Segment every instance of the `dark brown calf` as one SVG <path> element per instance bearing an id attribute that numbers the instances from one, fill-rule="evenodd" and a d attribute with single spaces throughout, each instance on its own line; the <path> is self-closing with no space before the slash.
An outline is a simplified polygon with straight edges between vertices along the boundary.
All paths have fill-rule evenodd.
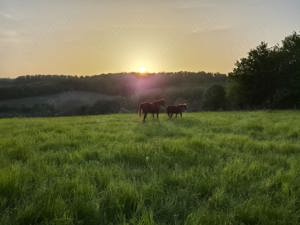
<path id="1" fill-rule="evenodd" d="M 169 118 L 173 118 L 172 117 L 175 112 L 176 115 L 176 119 L 177 117 L 177 116 L 179 113 L 182 119 L 182 112 L 186 111 L 187 109 L 187 104 L 178 104 L 180 105 L 172 106 L 167 106 L 167 113 L 169 117 Z"/>

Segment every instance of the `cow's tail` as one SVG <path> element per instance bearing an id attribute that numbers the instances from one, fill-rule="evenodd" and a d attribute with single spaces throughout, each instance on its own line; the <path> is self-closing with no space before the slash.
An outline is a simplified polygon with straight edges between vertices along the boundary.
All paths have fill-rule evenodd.
<path id="1" fill-rule="evenodd" d="M 139 104 L 138 111 L 139 116 L 141 116 L 142 110 L 141 104 Z"/>

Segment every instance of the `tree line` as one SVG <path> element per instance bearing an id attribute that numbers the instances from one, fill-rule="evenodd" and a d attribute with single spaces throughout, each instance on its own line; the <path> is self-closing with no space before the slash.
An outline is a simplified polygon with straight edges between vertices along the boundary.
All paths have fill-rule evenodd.
<path id="1" fill-rule="evenodd" d="M 95 92 L 107 95 L 120 96 L 129 96 L 135 94 L 136 90 L 136 84 L 142 80 L 145 84 L 144 89 L 159 88 L 163 88 L 175 86 L 181 87 L 184 86 L 190 86 L 192 87 L 198 84 L 202 86 L 211 83 L 224 83 L 227 78 L 225 74 L 217 74 L 201 72 L 196 73 L 190 72 L 177 72 L 175 73 L 166 73 L 150 74 L 141 75 L 137 73 L 104 74 L 92 76 L 76 76 L 54 75 L 29 75 L 17 77 L 16 79 L 0 79 L 0 100 L 14 99 L 19 98 L 40 96 L 59 93 L 67 91 L 84 91 Z"/>

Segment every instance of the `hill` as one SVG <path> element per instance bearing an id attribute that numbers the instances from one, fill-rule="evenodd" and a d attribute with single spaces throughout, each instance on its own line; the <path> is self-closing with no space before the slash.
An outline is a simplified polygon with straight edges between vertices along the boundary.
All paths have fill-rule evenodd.
<path id="1" fill-rule="evenodd" d="M 23 119 L 0 119 L 0 224 L 116 224 L 284 224 L 299 224 L 300 204 L 299 200 L 300 192 L 300 114 L 296 111 L 283 111 L 279 112 L 249 112 L 195 113 L 185 114 L 183 119 L 169 120 L 163 114 L 159 121 L 149 119 L 144 125 L 136 115 L 126 114 L 100 116 Z"/>
<path id="2" fill-rule="evenodd" d="M 205 99 L 205 92 L 210 86 L 217 85 L 226 86 L 227 80 L 226 75 L 201 72 L 197 73 L 187 72 L 179 72 L 177 73 L 143 74 L 132 73 L 110 74 L 83 77 L 71 76 L 38 75 L 34 76 L 22 76 L 15 79 L 0 79 L 0 117 L 25 116 L 46 116 L 69 115 L 79 115 L 102 114 L 122 112 L 136 112 L 138 104 L 143 101 L 152 101 L 158 98 L 165 98 L 170 105 L 179 102 L 185 102 L 189 103 L 189 111 L 197 111 L 201 110 Z"/>

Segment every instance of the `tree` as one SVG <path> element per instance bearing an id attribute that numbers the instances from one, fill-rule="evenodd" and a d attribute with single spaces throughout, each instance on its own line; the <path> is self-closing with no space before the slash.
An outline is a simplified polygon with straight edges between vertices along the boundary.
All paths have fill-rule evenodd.
<path id="1" fill-rule="evenodd" d="M 240 60 L 236 63 L 236 66 L 230 76 L 232 82 L 234 83 L 230 91 L 230 96 L 240 96 L 237 98 L 231 98 L 232 101 L 237 100 L 235 105 L 239 105 L 245 108 L 294 108 L 300 106 L 300 46 L 300 36 L 296 33 L 295 33 L 285 38 L 282 42 L 282 46 L 276 46 L 269 48 L 267 44 L 263 42 L 256 48 L 250 51 L 247 57 Z"/>
<path id="2" fill-rule="evenodd" d="M 203 108 L 209 110 L 220 110 L 225 109 L 226 103 L 226 93 L 224 87 L 220 85 L 213 85 L 206 91 L 204 97 Z"/>
<path id="3" fill-rule="evenodd" d="M 288 106 L 296 108 L 296 107 L 300 108 L 300 34 L 294 33 L 286 38 L 282 41 L 282 46 L 280 54 L 281 54 L 281 58 L 279 72 L 282 77 L 282 88 L 281 92 L 285 91 L 286 92 L 285 102 L 288 103 Z"/>

